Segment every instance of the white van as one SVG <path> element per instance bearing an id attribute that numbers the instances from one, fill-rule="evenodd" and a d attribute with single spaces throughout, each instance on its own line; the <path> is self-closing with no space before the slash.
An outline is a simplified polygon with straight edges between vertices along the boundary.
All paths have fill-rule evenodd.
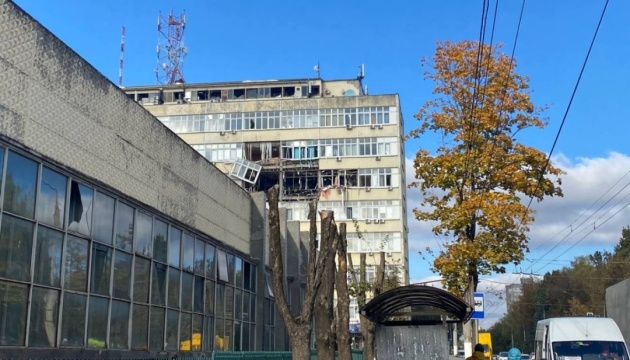
<path id="1" fill-rule="evenodd" d="M 541 320 L 537 324 L 535 339 L 535 360 L 629 360 L 628 351 L 621 332 L 613 319 L 592 317 L 564 317 Z"/>

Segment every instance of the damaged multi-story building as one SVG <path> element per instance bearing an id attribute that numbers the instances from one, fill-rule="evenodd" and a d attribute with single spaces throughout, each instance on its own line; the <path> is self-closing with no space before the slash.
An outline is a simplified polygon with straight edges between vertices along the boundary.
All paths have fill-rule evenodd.
<path id="1" fill-rule="evenodd" d="M 142 105 L 201 154 L 248 191 L 265 191 L 277 183 L 281 191 L 281 207 L 286 208 L 286 219 L 300 222 L 300 230 L 307 233 L 309 226 L 307 216 L 308 202 L 314 197 L 319 197 L 319 209 L 334 210 L 336 222 L 348 222 L 348 250 L 356 267 L 359 263 L 359 253 L 367 253 L 368 264 L 367 273 L 368 280 L 374 278 L 378 252 L 385 251 L 388 267 L 397 267 L 402 283 L 408 283 L 408 255 L 406 213 L 405 159 L 403 141 L 403 122 L 398 95 L 368 95 L 364 90 L 362 73 L 355 79 L 330 81 L 319 78 L 306 79 L 160 85 L 125 87 L 125 91 L 129 97 Z M 359 323 L 358 305 L 351 301 L 351 323 Z"/>

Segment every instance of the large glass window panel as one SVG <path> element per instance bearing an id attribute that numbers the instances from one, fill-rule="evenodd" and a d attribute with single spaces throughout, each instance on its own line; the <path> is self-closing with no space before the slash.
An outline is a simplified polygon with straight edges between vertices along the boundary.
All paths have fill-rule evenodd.
<path id="1" fill-rule="evenodd" d="M 234 313 L 234 288 L 227 286 L 226 285 L 225 292 L 225 318 L 229 319 L 233 319 Z"/>
<path id="2" fill-rule="evenodd" d="M 194 266 L 194 273 L 203 276 L 205 272 L 205 263 L 204 259 L 205 253 L 205 243 L 202 239 L 197 238 L 195 242 Z"/>
<path id="3" fill-rule="evenodd" d="M 52 170 L 46 167 L 43 167 L 39 198 L 37 201 L 37 219 L 42 223 L 62 229 L 65 212 L 65 204 L 67 188 L 67 177 Z"/>
<path id="4" fill-rule="evenodd" d="M 203 335 L 203 315 L 197 315 L 193 314 L 192 321 L 192 351 L 202 351 Z"/>
<path id="5" fill-rule="evenodd" d="M 182 272 L 182 283 L 181 302 L 181 306 L 182 310 L 187 311 L 192 311 L 193 286 L 193 275 L 186 272 Z"/>
<path id="6" fill-rule="evenodd" d="M 242 336 L 241 348 L 242 346 L 241 351 L 250 351 L 252 350 L 249 346 L 250 339 L 248 338 L 250 337 L 249 332 L 249 324 L 245 323 L 244 323 L 242 327 L 242 333 L 241 338 Z"/>
<path id="7" fill-rule="evenodd" d="M 227 350 L 225 343 L 224 320 L 220 318 L 216 318 L 215 320 L 215 324 L 214 349 L 217 350 Z"/>
<path id="8" fill-rule="evenodd" d="M 242 351 L 241 348 L 241 322 L 239 321 L 234 321 L 234 336 L 233 347 L 233 351 Z"/>
<path id="9" fill-rule="evenodd" d="M 180 289 L 180 271 L 169 266 L 168 293 L 168 306 L 170 307 L 179 309 L 180 303 L 179 305 Z"/>
<path id="10" fill-rule="evenodd" d="M 242 297 L 242 303 L 243 301 L 242 308 L 242 320 L 245 322 L 254 321 L 253 317 L 250 320 L 250 313 L 249 315 L 250 305 L 250 294 L 247 292 L 243 292 Z"/>
<path id="11" fill-rule="evenodd" d="M 92 253 L 91 274 L 91 292 L 102 295 L 110 296 L 110 283 L 111 265 L 112 249 L 104 245 L 93 243 Z"/>
<path id="12" fill-rule="evenodd" d="M 0 233 L 0 277 L 24 281 L 30 281 L 30 276 L 31 255 L 33 240 L 33 223 L 5 214 L 2 218 L 2 227 Z"/>
<path id="13" fill-rule="evenodd" d="M 148 346 L 148 332 L 147 325 L 148 327 L 149 310 L 148 306 L 133 304 L 132 331 L 132 338 L 131 345 L 132 349 L 137 350 L 147 350 Z"/>
<path id="14" fill-rule="evenodd" d="M 0 345 L 16 346 L 20 346 L 24 345 L 25 339 L 26 311 L 28 295 L 28 288 L 26 285 L 0 281 Z"/>
<path id="15" fill-rule="evenodd" d="M 61 334 L 61 341 L 60 345 L 63 347 L 84 347 L 86 305 L 87 296 L 71 293 L 65 293 L 63 302 Z"/>
<path id="16" fill-rule="evenodd" d="M 255 321 L 256 317 L 256 298 L 255 294 L 251 294 L 250 297 L 250 306 L 249 310 L 250 314 L 250 321 Z"/>
<path id="17" fill-rule="evenodd" d="M 192 325 L 192 315 L 189 313 L 181 313 L 180 330 L 179 329 L 180 337 L 180 350 L 185 351 L 191 351 L 191 340 L 192 335 L 191 331 Z"/>
<path id="18" fill-rule="evenodd" d="M 119 201 L 118 200 L 117 205 L 115 227 L 115 246 L 120 249 L 127 251 L 131 251 L 133 247 L 134 219 L 134 208 L 131 207 Z"/>
<path id="19" fill-rule="evenodd" d="M 154 222 L 153 241 L 154 250 L 153 255 L 154 259 L 163 263 L 167 263 L 167 253 L 168 247 L 167 238 L 168 224 L 162 221 L 156 219 Z"/>
<path id="20" fill-rule="evenodd" d="M 34 218 L 35 202 L 36 186 L 38 167 L 38 163 L 28 158 L 9 150 L 5 187 L 4 200 L 4 210 L 9 211 L 15 214 L 30 218 Z"/>
<path id="21" fill-rule="evenodd" d="M 152 217 L 142 212 L 138 211 L 136 219 L 136 227 L 134 235 L 135 251 L 140 254 L 144 256 L 150 257 L 152 254 Z"/>
<path id="22" fill-rule="evenodd" d="M 215 307 L 215 312 L 217 316 L 225 317 L 225 285 L 223 284 L 217 283 L 216 286 Z"/>
<path id="23" fill-rule="evenodd" d="M 226 318 L 225 323 L 225 342 L 224 344 L 225 350 L 229 350 L 229 351 L 233 350 L 232 346 L 233 338 L 233 321 Z"/>
<path id="24" fill-rule="evenodd" d="M 243 287 L 243 261 L 241 258 L 237 257 L 235 259 L 235 285 L 238 289 Z"/>
<path id="25" fill-rule="evenodd" d="M 181 239 L 182 231 L 175 227 L 171 227 L 170 230 L 168 254 L 168 260 L 169 264 L 176 267 L 180 267 L 181 245 Z"/>
<path id="26" fill-rule="evenodd" d="M 133 294 L 134 301 L 148 303 L 149 301 L 149 288 L 150 278 L 151 264 L 149 260 L 137 257 L 135 258 L 134 273 L 134 281 Z"/>
<path id="27" fill-rule="evenodd" d="M 250 263 L 246 262 L 244 262 L 243 271 L 243 287 L 246 291 L 251 289 L 251 270 Z"/>
<path id="28" fill-rule="evenodd" d="M 34 277 L 34 283 L 55 287 L 61 287 L 61 265 L 63 238 L 63 233 L 51 229 L 43 226 L 38 226 L 36 247 Z"/>
<path id="29" fill-rule="evenodd" d="M 212 280 L 207 280 L 206 283 L 205 305 L 205 310 L 206 314 L 214 314 L 214 294 L 215 284 Z"/>
<path id="30" fill-rule="evenodd" d="M 230 284 L 234 285 L 235 277 L 235 256 L 232 254 L 226 254 L 227 263 L 228 279 L 230 280 L 228 280 Z"/>
<path id="31" fill-rule="evenodd" d="M 182 269 L 193 272 L 194 256 L 194 250 L 195 244 L 194 237 L 189 234 L 184 234 L 184 238 L 182 250 L 182 256 L 183 260 Z"/>
<path id="32" fill-rule="evenodd" d="M 166 299 L 166 277 L 167 267 L 166 265 L 154 262 L 153 265 L 152 288 L 151 296 L 152 300 L 152 304 L 156 305 L 160 305 L 164 306 Z"/>
<path id="33" fill-rule="evenodd" d="M 234 319 L 239 321 L 242 317 L 242 291 L 238 289 L 234 289 Z"/>
<path id="34" fill-rule="evenodd" d="M 109 299 L 100 297 L 90 296 L 88 319 L 88 337 L 87 346 L 93 348 L 106 348 L 107 346 L 106 339 L 107 341 L 107 327 L 109 308 Z"/>
<path id="35" fill-rule="evenodd" d="M 94 200 L 93 238 L 107 244 L 112 244 L 114 220 L 115 199 L 100 192 L 96 192 Z"/>
<path id="36" fill-rule="evenodd" d="M 121 251 L 115 251 L 113 289 L 113 297 L 129 300 L 131 292 L 130 291 L 132 261 L 132 255 Z"/>
<path id="37" fill-rule="evenodd" d="M 93 200 L 93 190 L 90 188 L 76 182 L 77 181 L 72 181 L 70 191 L 70 199 L 68 219 L 68 230 L 88 236 L 91 234 L 92 220 L 92 214 L 93 208 L 92 204 Z"/>
<path id="38" fill-rule="evenodd" d="M 29 331 L 29 346 L 36 347 L 55 347 L 55 343 L 57 331 L 58 310 L 59 300 L 59 292 L 58 290 L 33 287 Z"/>
<path id="39" fill-rule="evenodd" d="M 204 309 L 204 303 L 203 299 L 204 295 L 204 278 L 199 276 L 195 276 L 194 281 L 193 307 L 193 310 L 198 313 L 203 313 Z"/>
<path id="40" fill-rule="evenodd" d="M 211 351 L 213 350 L 214 338 L 214 318 L 210 316 L 206 316 L 204 319 L 204 330 L 205 328 L 204 335 L 204 346 L 203 350 L 206 351 Z"/>
<path id="41" fill-rule="evenodd" d="M 214 281 L 215 271 L 215 267 L 216 267 L 214 259 L 215 257 L 215 247 L 207 243 L 206 242 L 205 249 L 206 272 L 206 277 L 209 279 L 213 279 Z"/>
<path id="42" fill-rule="evenodd" d="M 129 313 L 130 305 L 128 302 L 113 300 L 112 303 L 110 326 L 110 342 L 109 347 L 112 349 L 128 349 L 128 341 Z"/>
<path id="43" fill-rule="evenodd" d="M 87 240 L 68 235 L 67 240 L 65 262 L 64 287 L 69 290 L 86 291 L 87 281 L 87 265 L 88 261 L 89 245 Z"/>
<path id="44" fill-rule="evenodd" d="M 218 275 L 218 280 L 225 282 L 229 281 L 227 262 L 226 258 L 226 254 L 225 252 L 221 250 L 217 250 L 217 261 Z"/>
<path id="45" fill-rule="evenodd" d="M 174 351 L 178 350 L 178 341 L 179 319 L 179 312 L 175 310 L 167 310 L 166 329 L 165 350 L 170 351 Z"/>
<path id="46" fill-rule="evenodd" d="M 157 307 L 152 307 L 150 317 L 150 328 L 151 330 L 149 336 L 149 349 L 152 350 L 159 351 L 163 350 L 164 344 L 164 331 L 165 313 L 165 309 Z"/>

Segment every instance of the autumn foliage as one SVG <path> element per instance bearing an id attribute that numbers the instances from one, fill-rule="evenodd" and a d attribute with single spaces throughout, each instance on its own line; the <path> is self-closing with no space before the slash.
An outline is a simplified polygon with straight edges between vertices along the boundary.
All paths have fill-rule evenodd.
<path id="1" fill-rule="evenodd" d="M 505 264 L 522 262 L 527 246 L 528 225 L 534 220 L 534 212 L 526 206 L 530 197 L 539 201 L 546 196 L 562 196 L 559 175 L 563 172 L 547 161 L 547 154 L 518 141 L 517 136 L 529 128 L 544 128 L 547 124 L 541 116 L 546 107 L 536 107 L 531 101 L 528 83 L 529 79 L 514 72 L 515 64 L 509 56 L 499 53 L 499 47 L 480 46 L 476 41 L 455 42 L 439 42 L 433 60 L 423 59 L 423 67 L 428 68 L 424 78 L 433 82 L 436 98 L 427 102 L 414 117 L 420 121 L 420 127 L 410 132 L 410 138 L 423 138 L 424 134 L 432 132 L 441 136 L 442 142 L 434 153 L 424 148 L 418 151 L 414 163 L 416 181 L 410 185 L 419 188 L 424 197 L 422 203 L 412 211 L 419 221 L 435 221 L 433 232 L 451 239 L 438 253 L 433 263 L 434 269 L 442 275 L 450 291 L 461 292 L 472 277 L 476 289 L 479 275 L 505 271 Z"/>

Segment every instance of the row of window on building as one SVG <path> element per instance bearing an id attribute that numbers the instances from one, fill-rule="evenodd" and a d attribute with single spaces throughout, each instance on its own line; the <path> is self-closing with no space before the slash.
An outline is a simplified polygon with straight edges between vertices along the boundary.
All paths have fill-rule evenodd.
<path id="1" fill-rule="evenodd" d="M 254 349 L 256 345 L 256 265 L 222 247 L 214 240 L 197 235 L 185 228 L 131 204 L 97 187 L 92 186 L 16 151 L 0 148 L 0 168 L 2 172 L 2 208 L 0 223 L 0 346 L 63 347 L 81 347 L 144 350 L 171 350 Z M 265 324 L 269 331 L 273 332 L 273 324 Z"/>
<path id="2" fill-rule="evenodd" d="M 390 116 L 390 113 L 396 114 L 396 107 L 389 107 L 379 106 L 374 107 L 292 110 L 253 112 L 246 112 L 182 115 L 175 115 L 158 117 L 166 126 L 176 133 L 207 132 L 280 129 L 299 128 L 340 127 L 357 126 L 373 126 L 377 127 L 396 123 L 396 116 Z"/>
<path id="3" fill-rule="evenodd" d="M 192 147 L 211 162 L 230 162 L 240 159 L 244 159 L 256 161 L 271 158 L 278 158 L 290 160 L 308 160 L 324 158 L 360 157 L 371 156 L 387 156 L 398 155 L 398 145 L 399 139 L 395 137 L 369 137 L 363 138 L 321 139 L 317 140 L 287 141 L 277 142 L 277 146 L 270 142 L 270 149 L 278 149 L 277 153 L 271 151 L 267 157 L 253 159 L 249 157 L 244 150 L 248 144 L 236 143 L 206 144 L 193 144 Z"/>
<path id="4" fill-rule="evenodd" d="M 359 201 L 322 201 L 318 203 L 318 208 L 334 211 L 336 220 L 373 220 L 377 219 L 388 220 L 396 220 L 401 218 L 401 214 L 402 208 L 399 200 L 363 200 Z M 279 205 L 288 210 L 287 219 L 304 221 L 308 220 L 308 207 L 303 204 L 295 202 L 283 202 Z"/>

